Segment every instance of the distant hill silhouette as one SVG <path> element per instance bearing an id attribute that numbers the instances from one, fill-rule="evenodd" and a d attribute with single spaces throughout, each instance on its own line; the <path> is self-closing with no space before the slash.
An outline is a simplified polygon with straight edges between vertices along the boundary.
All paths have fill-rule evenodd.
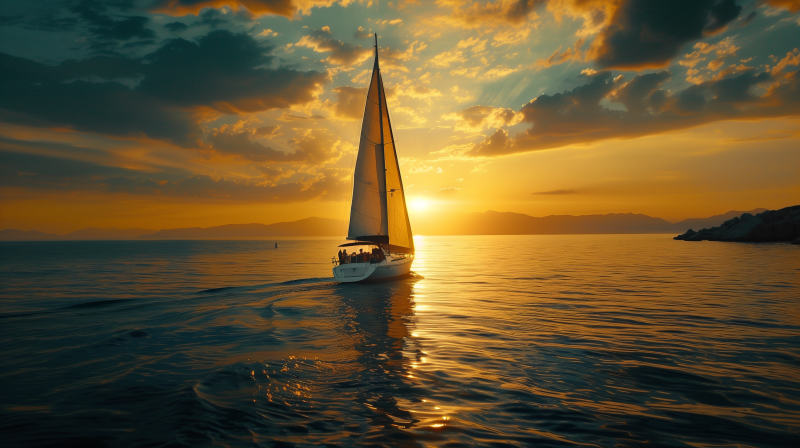
<path id="1" fill-rule="evenodd" d="M 141 236 L 155 232 L 155 230 L 151 229 L 132 228 L 130 229 L 108 228 L 88 228 L 76 231 L 75 231 L 64 236 L 64 239 L 75 240 L 122 240 L 135 239 Z"/>
<path id="2" fill-rule="evenodd" d="M 768 210 L 765 208 L 758 208 L 748 211 L 730 211 L 726 213 L 705 218 L 691 218 L 678 222 L 673 225 L 675 231 L 684 232 L 689 229 L 699 229 L 717 226 L 735 217 L 738 217 L 744 213 L 748 213 L 755 215 Z"/>
<path id="3" fill-rule="evenodd" d="M 542 217 L 534 217 L 520 213 L 491 211 L 452 216 L 448 220 L 418 227 L 412 227 L 417 234 L 434 235 L 471 235 L 559 234 L 683 233 L 690 228 L 711 228 L 744 213 L 756 214 L 766 210 L 759 208 L 747 212 L 733 211 L 706 218 L 692 218 L 675 223 L 641 214 L 625 213 L 585 215 L 554 215 Z M 64 235 L 49 234 L 34 230 L 26 231 L 11 229 L 0 230 L 0 241 L 90 240 L 171 239 L 240 238 L 263 237 L 340 236 L 344 227 L 341 220 L 311 217 L 296 221 L 271 224 L 233 224 L 204 228 L 196 227 L 158 230 L 106 228 L 87 228 Z"/>
<path id="4" fill-rule="evenodd" d="M 800 204 L 778 210 L 768 210 L 757 214 L 745 213 L 738 217 L 731 218 L 720 225 L 695 231 L 691 229 L 681 235 L 674 237 L 675 240 L 700 241 L 706 240 L 713 241 L 744 242 L 768 242 L 791 241 L 795 244 L 800 244 Z"/>
<path id="5" fill-rule="evenodd" d="M 682 232 L 699 223 L 717 225 L 744 212 L 732 211 L 723 214 L 701 219 L 695 218 L 684 220 L 677 223 L 671 223 L 663 219 L 641 214 L 625 213 L 585 215 L 553 215 L 542 217 L 533 217 L 528 215 L 510 212 L 487 211 L 460 215 L 448 222 L 432 226 L 421 233 L 435 235 L 506 235 L 539 234 L 611 234 L 642 233 L 669 233 L 677 231 Z M 756 208 L 752 213 L 765 210 Z"/>
<path id="6" fill-rule="evenodd" d="M 266 237 L 339 236 L 342 231 L 342 221 L 324 218 L 312 217 L 290 222 L 284 222 L 266 225 L 257 223 L 247 224 L 233 224 L 204 228 L 182 228 L 161 230 L 151 234 L 141 236 L 140 238 L 149 239 L 184 239 Z"/>

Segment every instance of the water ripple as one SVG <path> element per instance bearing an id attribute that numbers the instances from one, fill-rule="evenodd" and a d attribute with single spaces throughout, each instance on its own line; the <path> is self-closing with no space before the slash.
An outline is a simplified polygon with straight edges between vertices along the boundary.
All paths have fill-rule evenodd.
<path id="1" fill-rule="evenodd" d="M 800 445 L 800 282 L 795 274 L 800 257 L 794 246 L 675 242 L 664 236 L 421 237 L 411 279 L 367 285 L 342 285 L 331 282 L 326 254 L 336 252 L 336 240 L 284 240 L 277 252 L 269 241 L 2 243 L 0 262 L 0 426 L 4 446 L 523 446 L 710 446 L 775 447 Z"/>

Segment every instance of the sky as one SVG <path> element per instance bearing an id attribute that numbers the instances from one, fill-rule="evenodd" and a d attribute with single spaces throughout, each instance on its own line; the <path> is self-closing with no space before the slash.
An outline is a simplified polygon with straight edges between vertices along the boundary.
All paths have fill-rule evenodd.
<path id="1" fill-rule="evenodd" d="M 800 204 L 800 0 L 494 0 L 382 1 L 332 0 L 35 0 L 0 4 L 0 227 L 63 233 L 87 227 L 149 228 L 202 227 L 234 223 L 273 223 L 315 216 L 347 220 L 352 172 L 377 32 L 381 67 L 412 224 L 490 210 L 545 216 L 554 214 L 643 213 L 673 221 L 759 207 L 776 208 Z"/>

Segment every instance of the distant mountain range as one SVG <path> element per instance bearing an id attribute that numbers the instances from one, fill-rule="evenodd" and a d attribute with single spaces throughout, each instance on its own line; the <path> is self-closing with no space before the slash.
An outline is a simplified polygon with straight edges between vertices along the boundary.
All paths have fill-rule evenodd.
<path id="1" fill-rule="evenodd" d="M 733 211 L 705 218 L 691 218 L 675 223 L 671 223 L 663 219 L 641 214 L 626 213 L 587 215 L 554 215 L 542 217 L 534 217 L 520 213 L 488 211 L 461 215 L 450 221 L 430 228 L 423 234 L 438 235 L 497 235 L 542 234 L 611 234 L 684 232 L 691 228 L 702 228 L 718 225 L 727 220 L 740 215 L 745 212 Z M 767 210 L 760 208 L 748 212 L 752 214 Z"/>
<path id="2" fill-rule="evenodd" d="M 487 211 L 487 212 L 464 214 L 446 222 L 416 229 L 416 233 L 428 235 L 469 235 L 558 234 L 682 233 L 691 228 L 698 229 L 718 226 L 727 220 L 745 213 L 741 211 L 733 211 L 705 218 L 692 218 L 675 223 L 641 214 L 557 215 L 534 217 L 520 213 Z M 35 230 L 25 231 L 10 229 L 0 230 L 0 241 L 104 240 L 165 239 L 193 239 L 277 237 L 338 236 L 346 229 L 340 220 L 312 217 L 296 221 L 271 224 L 233 224 L 204 228 L 199 227 L 156 230 L 135 228 L 131 229 L 107 228 L 88 228 L 62 235 L 44 233 Z M 756 214 L 768 209 L 758 208 L 746 212 Z"/>

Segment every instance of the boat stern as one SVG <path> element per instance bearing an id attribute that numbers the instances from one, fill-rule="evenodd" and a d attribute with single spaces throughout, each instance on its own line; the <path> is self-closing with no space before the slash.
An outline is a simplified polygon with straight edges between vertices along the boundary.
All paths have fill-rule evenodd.
<path id="1" fill-rule="evenodd" d="M 349 263 L 335 266 L 333 269 L 334 278 L 338 281 L 343 282 L 355 282 L 363 280 L 369 277 L 374 272 L 377 265 L 374 263 Z"/>

